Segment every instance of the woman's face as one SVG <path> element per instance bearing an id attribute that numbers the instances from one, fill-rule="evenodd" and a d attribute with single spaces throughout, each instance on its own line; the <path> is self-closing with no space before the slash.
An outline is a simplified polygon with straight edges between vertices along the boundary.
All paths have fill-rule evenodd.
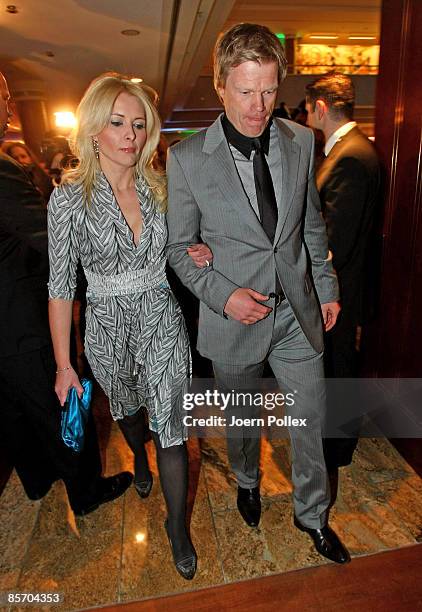
<path id="1" fill-rule="evenodd" d="M 116 98 L 108 124 L 96 137 L 99 145 L 100 164 L 108 167 L 110 163 L 114 166 L 133 167 L 139 158 L 146 141 L 146 119 L 144 107 L 136 97 L 131 95 L 124 91 Z"/>
<path id="2" fill-rule="evenodd" d="M 25 166 L 33 163 L 33 160 L 25 149 L 25 148 L 18 146 L 16 146 L 11 149 L 10 154 L 17 162 Z"/>

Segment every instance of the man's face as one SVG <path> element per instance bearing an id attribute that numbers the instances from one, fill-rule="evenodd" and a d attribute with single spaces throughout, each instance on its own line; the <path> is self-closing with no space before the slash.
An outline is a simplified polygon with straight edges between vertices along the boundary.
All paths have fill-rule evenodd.
<path id="1" fill-rule="evenodd" d="M 10 94 L 8 88 L 7 83 L 3 75 L 0 72 L 0 138 L 3 137 L 8 127 L 8 123 L 10 118 L 12 114 L 9 106 Z"/>
<path id="2" fill-rule="evenodd" d="M 260 63 L 253 61 L 246 61 L 231 69 L 228 74 L 225 85 L 217 89 L 223 101 L 227 117 L 237 130 L 245 136 L 256 137 L 263 132 L 271 116 L 276 101 L 278 86 L 278 66 L 276 62 Z"/>

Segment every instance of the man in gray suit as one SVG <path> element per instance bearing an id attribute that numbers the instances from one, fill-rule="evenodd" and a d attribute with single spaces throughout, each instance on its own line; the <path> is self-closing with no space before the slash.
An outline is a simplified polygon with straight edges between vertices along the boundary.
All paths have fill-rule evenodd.
<path id="1" fill-rule="evenodd" d="M 239 24 L 228 31 L 217 41 L 214 57 L 214 84 L 226 111 L 209 129 L 179 143 L 170 153 L 168 163 L 169 199 L 168 222 L 169 233 L 168 250 L 169 262 L 183 282 L 201 301 L 198 343 L 200 353 L 212 360 L 216 381 L 220 390 L 241 389 L 261 377 L 267 360 L 282 390 L 294 394 L 294 405 L 285 409 L 290 416 L 306 419 L 308 427 L 291 427 L 295 525 L 310 535 L 318 551 L 339 564 L 350 560 L 348 553 L 328 524 L 329 486 L 322 448 L 321 429 L 325 407 L 325 388 L 323 378 L 323 341 L 322 318 L 327 331 L 334 326 L 339 309 L 337 280 L 330 261 L 326 233 L 314 180 L 313 159 L 314 140 L 312 132 L 287 120 L 271 119 L 279 84 L 286 75 L 286 58 L 277 37 L 263 25 Z M 227 439 L 229 460 L 238 482 L 238 508 L 247 525 L 258 526 L 261 509 L 259 487 L 259 437 L 248 437 L 241 434 Z M 213 263 L 198 270 L 186 250 L 200 240 L 208 244 L 214 255 Z M 245 411 L 250 417 L 254 406 Z"/>

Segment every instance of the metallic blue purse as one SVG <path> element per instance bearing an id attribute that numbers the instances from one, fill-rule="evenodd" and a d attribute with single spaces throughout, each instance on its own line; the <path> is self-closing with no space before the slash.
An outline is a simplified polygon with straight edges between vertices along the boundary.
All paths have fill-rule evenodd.
<path id="1" fill-rule="evenodd" d="M 85 430 L 88 419 L 93 386 L 92 381 L 85 379 L 81 379 L 81 384 L 84 390 L 80 400 L 74 387 L 69 390 L 64 410 L 62 411 L 61 424 L 61 433 L 64 443 L 73 450 L 78 453 L 82 451 L 84 444 Z"/>

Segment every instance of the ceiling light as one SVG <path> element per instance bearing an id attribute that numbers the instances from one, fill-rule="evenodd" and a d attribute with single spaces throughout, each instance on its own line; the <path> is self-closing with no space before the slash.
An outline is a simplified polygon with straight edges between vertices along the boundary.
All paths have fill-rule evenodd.
<path id="1" fill-rule="evenodd" d="M 136 36 L 140 34 L 140 31 L 135 29 L 125 29 L 121 31 L 121 34 L 127 36 Z"/>
<path id="2" fill-rule="evenodd" d="M 55 117 L 55 121 L 56 127 L 68 128 L 68 129 L 76 127 L 76 119 L 73 112 L 66 111 L 66 112 L 54 112 Z"/>
<path id="3" fill-rule="evenodd" d="M 376 40 L 376 37 L 374 36 L 349 36 L 348 39 L 351 40 Z"/>
<path id="4" fill-rule="evenodd" d="M 18 13 L 18 9 L 16 5 L 14 5 L 10 4 L 12 5 L 7 5 L 6 10 L 6 12 L 13 14 L 17 14 Z"/>
<path id="5" fill-rule="evenodd" d="M 139 83 L 143 82 L 143 79 L 142 78 L 134 77 L 130 79 L 131 81 L 132 82 L 136 84 Z"/>
<path id="6" fill-rule="evenodd" d="M 310 35 L 309 38 L 312 39 L 318 39 L 331 40 L 338 39 L 338 36 L 334 35 Z"/>

